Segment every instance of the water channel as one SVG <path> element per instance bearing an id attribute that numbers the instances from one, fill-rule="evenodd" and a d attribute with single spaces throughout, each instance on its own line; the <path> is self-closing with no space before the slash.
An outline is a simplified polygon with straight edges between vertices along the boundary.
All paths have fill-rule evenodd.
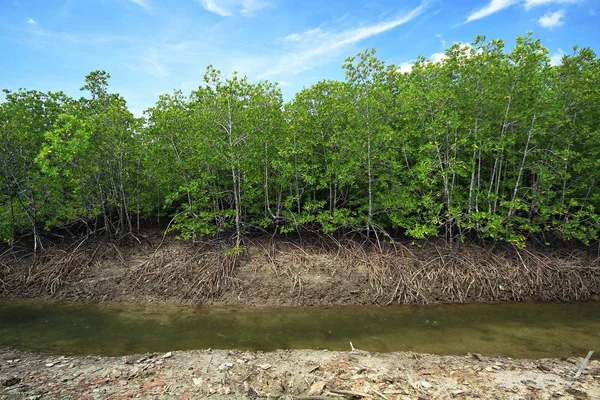
<path id="1" fill-rule="evenodd" d="M 588 350 L 600 350 L 600 302 L 571 303 L 525 303 L 379 307 L 375 306 L 255 308 L 231 307 L 205 307 L 100 303 L 65 303 L 36 300 L 0 300 L 0 346 L 58 354 L 88 354 L 113 356 L 137 353 L 210 348 L 259 350 L 268 351 L 278 349 L 313 349 L 350 350 L 350 340 L 356 348 L 375 352 L 409 351 L 445 355 L 475 352 L 490 356 L 530 358 L 584 356 Z"/>

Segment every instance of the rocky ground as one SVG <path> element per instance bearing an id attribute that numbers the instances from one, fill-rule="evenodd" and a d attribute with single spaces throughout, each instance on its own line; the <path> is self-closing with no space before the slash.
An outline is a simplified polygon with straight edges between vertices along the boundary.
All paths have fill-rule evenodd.
<path id="1" fill-rule="evenodd" d="M 314 400 L 327 398 L 366 399 L 600 399 L 600 361 L 592 360 L 580 376 L 575 378 L 583 359 L 567 359 L 521 360 L 485 357 L 475 354 L 464 356 L 443 356 L 409 353 L 395 353 L 379 354 L 360 351 L 336 352 L 303 350 L 279 351 L 269 353 L 219 350 L 206 350 L 135 355 L 123 357 L 75 357 L 42 355 L 0 348 L 0 399 L 119 399 L 123 398 L 178 399 L 207 397 L 216 398 L 276 398 Z"/>

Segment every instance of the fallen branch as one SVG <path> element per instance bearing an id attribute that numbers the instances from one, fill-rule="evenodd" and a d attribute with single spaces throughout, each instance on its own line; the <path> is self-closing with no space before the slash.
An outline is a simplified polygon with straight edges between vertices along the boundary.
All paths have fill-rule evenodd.
<path id="1" fill-rule="evenodd" d="M 581 364 L 578 371 L 574 377 L 574 379 L 575 379 L 579 378 L 583 371 L 586 367 L 589 362 L 590 359 L 594 353 L 593 349 L 592 351 L 589 351 L 587 355 Z"/>
<path id="2" fill-rule="evenodd" d="M 356 392 L 352 391 L 344 390 L 331 389 L 330 392 L 332 393 L 339 394 L 356 398 L 358 398 L 371 397 L 366 393 Z"/>

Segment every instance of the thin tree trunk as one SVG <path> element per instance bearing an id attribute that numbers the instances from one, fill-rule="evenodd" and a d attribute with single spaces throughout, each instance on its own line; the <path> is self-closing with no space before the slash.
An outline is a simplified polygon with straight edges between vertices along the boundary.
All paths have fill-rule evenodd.
<path id="1" fill-rule="evenodd" d="M 527 140 L 525 149 L 523 155 L 522 161 L 520 166 L 511 201 L 511 205 L 508 212 L 508 218 L 511 218 L 514 214 L 514 204 L 522 177 L 525 165 L 527 155 L 529 151 L 529 148 L 533 134 L 534 130 L 534 125 L 536 118 L 535 114 L 532 119 L 531 126 L 527 136 Z"/>

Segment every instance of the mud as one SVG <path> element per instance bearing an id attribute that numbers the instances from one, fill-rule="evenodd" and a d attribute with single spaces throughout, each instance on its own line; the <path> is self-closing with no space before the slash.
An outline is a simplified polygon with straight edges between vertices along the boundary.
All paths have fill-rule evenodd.
<path id="1" fill-rule="evenodd" d="M 452 248 L 440 242 L 406 243 L 378 250 L 350 241 L 321 243 L 306 245 L 284 240 L 263 239 L 247 240 L 244 252 L 234 254 L 221 244 L 194 244 L 169 237 L 163 239 L 161 231 L 153 231 L 141 236 L 139 242 L 121 246 L 94 237 L 83 243 L 78 242 L 48 247 L 44 253 L 35 257 L 25 252 L 4 255 L 0 263 L 0 298 L 49 298 L 71 301 L 95 301 L 268 306 L 459 303 L 509 301 L 562 301 L 597 300 L 600 296 L 600 259 L 582 249 L 568 251 L 519 249 L 509 246 L 479 246 L 467 244 Z"/>

